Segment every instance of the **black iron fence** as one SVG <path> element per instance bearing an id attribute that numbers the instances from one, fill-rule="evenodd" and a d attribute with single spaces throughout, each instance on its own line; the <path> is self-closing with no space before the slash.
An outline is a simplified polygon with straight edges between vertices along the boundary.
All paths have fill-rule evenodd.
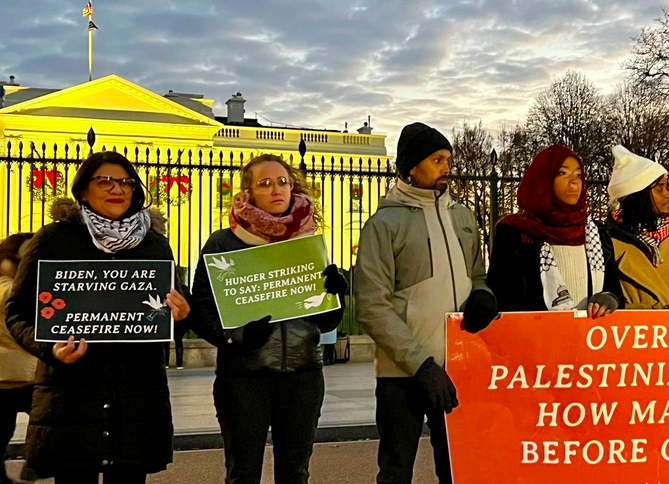
<path id="1" fill-rule="evenodd" d="M 216 148 L 192 150 L 167 150 L 133 147 L 101 146 L 102 150 L 119 151 L 134 163 L 155 206 L 166 215 L 169 221 L 168 234 L 177 265 L 183 267 L 191 281 L 201 248 L 211 233 L 228 226 L 227 216 L 233 196 L 239 188 L 240 172 L 245 160 L 252 159 L 254 152 L 246 154 Z M 379 201 L 394 183 L 395 173 L 389 161 L 381 158 L 305 156 L 298 161 L 291 155 L 288 161 L 302 169 L 311 188 L 323 221 L 320 230 L 326 238 L 332 260 L 348 274 L 352 286 L 356 283 L 351 270 L 355 263 L 359 234 L 366 220 L 376 211 Z M 0 226 L 0 238 L 18 232 L 34 232 L 50 221 L 49 206 L 54 199 L 67 196 L 75 173 L 82 161 L 92 150 L 95 138 L 92 134 L 89 145 L 41 146 L 7 143 L 0 161 L 0 213 L 4 214 Z M 454 198 L 472 209 L 479 223 L 483 254 L 487 260 L 491 248 L 494 226 L 502 216 L 517 211 L 515 195 L 520 177 L 499 176 L 494 168 L 488 176 L 453 175 L 450 189 Z M 591 214 L 602 220 L 606 212 L 606 181 L 590 181 L 588 185 Z M 350 304 L 341 329 L 350 334 L 360 334 L 361 330 L 355 321 L 353 305 Z"/>

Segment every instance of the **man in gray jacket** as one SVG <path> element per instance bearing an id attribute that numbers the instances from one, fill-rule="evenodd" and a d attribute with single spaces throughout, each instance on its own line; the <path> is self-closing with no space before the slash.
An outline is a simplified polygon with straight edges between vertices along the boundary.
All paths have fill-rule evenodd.
<path id="1" fill-rule="evenodd" d="M 377 483 L 411 483 L 415 458 L 425 415 L 430 428 L 437 475 L 441 484 L 452 482 L 444 413 L 450 413 L 458 404 L 455 387 L 445 370 L 445 313 L 464 311 L 463 328 L 473 333 L 484 328 L 497 316 L 496 299 L 485 284 L 485 271 L 479 245 L 478 228 L 473 213 L 450 198 L 448 191 L 449 162 L 453 150 L 448 140 L 437 130 L 421 123 L 405 126 L 400 136 L 396 161 L 399 178 L 381 203 L 378 211 L 367 221 L 361 235 L 355 274 L 356 317 L 376 344 L 377 407 L 376 418 L 380 438 Z"/>

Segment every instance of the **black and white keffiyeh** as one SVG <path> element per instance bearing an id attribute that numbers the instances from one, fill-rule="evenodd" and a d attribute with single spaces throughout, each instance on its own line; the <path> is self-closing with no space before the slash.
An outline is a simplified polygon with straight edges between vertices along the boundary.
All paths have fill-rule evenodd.
<path id="1" fill-rule="evenodd" d="M 565 283 L 550 245 L 544 241 L 540 251 L 540 274 L 543 288 L 544 300 L 548 310 L 575 310 L 578 303 L 573 300 Z M 585 248 L 592 284 L 592 295 L 602 291 L 604 282 L 605 261 L 598 229 L 594 221 L 588 216 L 585 232 Z"/>
<path id="2" fill-rule="evenodd" d="M 90 234 L 94 245 L 99 249 L 107 253 L 114 253 L 124 249 L 129 249 L 139 245 L 146 235 L 151 226 L 151 219 L 147 210 L 142 210 L 131 216 L 117 221 L 110 220 L 98 215 L 85 205 L 80 205 L 80 215 Z"/>

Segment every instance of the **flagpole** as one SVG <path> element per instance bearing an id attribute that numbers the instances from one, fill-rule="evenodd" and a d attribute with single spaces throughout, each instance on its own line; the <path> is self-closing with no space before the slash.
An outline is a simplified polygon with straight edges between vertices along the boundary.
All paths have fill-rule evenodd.
<path id="1" fill-rule="evenodd" d="M 93 55 L 93 29 L 89 28 L 88 27 L 89 47 L 89 81 L 93 80 L 92 79 L 92 75 Z M 88 18 L 89 22 L 92 22 L 92 17 L 93 19 L 92 12 L 91 14 Z"/>

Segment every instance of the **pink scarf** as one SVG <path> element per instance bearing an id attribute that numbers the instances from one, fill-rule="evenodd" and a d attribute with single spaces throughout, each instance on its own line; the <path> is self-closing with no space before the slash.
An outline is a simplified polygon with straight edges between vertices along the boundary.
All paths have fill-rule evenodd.
<path id="1" fill-rule="evenodd" d="M 246 190 L 235 195 L 230 211 L 229 221 L 232 231 L 243 241 L 251 245 L 259 245 L 266 243 L 278 242 L 302 236 L 314 234 L 316 226 L 313 214 L 313 203 L 307 195 L 293 193 L 289 213 L 283 216 L 277 217 L 270 214 L 263 210 L 256 207 L 250 203 L 250 191 Z"/>

